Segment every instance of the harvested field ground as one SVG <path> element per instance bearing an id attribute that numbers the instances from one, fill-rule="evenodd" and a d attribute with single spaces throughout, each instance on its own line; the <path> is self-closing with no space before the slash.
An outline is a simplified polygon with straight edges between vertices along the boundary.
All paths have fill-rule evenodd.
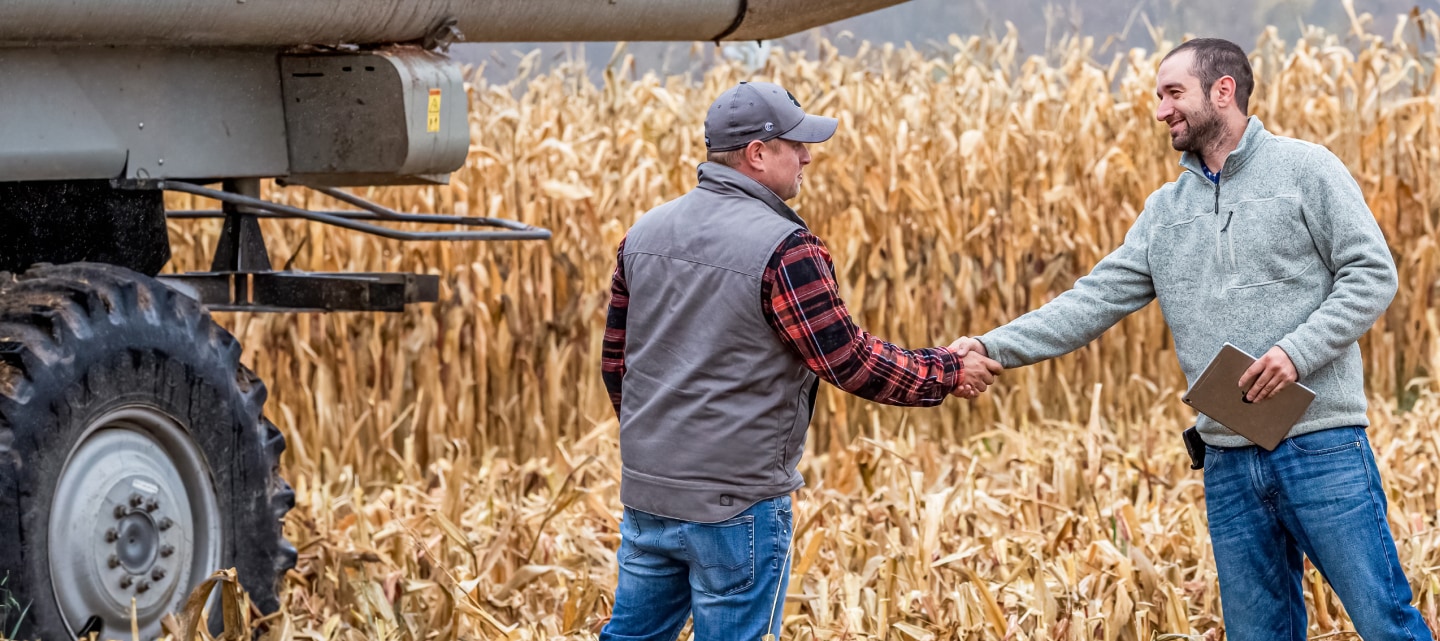
<path id="1" fill-rule="evenodd" d="M 713 96 L 744 77 L 738 68 L 721 66 L 700 79 L 636 77 L 619 51 L 597 87 L 578 66 L 471 90 L 471 156 L 449 186 L 360 190 L 395 209 L 513 217 L 555 230 L 551 243 L 403 245 L 301 223 L 265 222 L 273 261 L 307 271 L 419 271 L 442 275 L 441 302 L 398 314 L 220 315 L 246 346 L 246 359 L 271 386 L 267 411 L 290 439 L 284 468 L 299 497 L 286 531 L 301 552 L 282 613 L 268 621 L 274 638 L 345 639 L 593 638 L 610 612 L 619 518 L 617 426 L 598 375 L 599 346 L 615 246 L 638 214 L 691 188 L 702 155 L 701 118 Z M 953 400 L 934 410 L 881 409 L 827 389 L 820 397 L 796 505 L 795 568 L 785 612 L 786 639 L 1161 639 L 1218 630 L 1220 611 L 1199 472 L 1189 471 L 1179 435 L 1191 416 L 1178 397 L 1185 387 L 1158 310 L 1152 304 L 1076 354 L 1004 375 L 1000 386 L 974 404 Z M 1180 174 L 1163 126 L 1153 120 L 1155 54 L 1098 55 L 1091 40 L 1069 40 L 1044 57 L 1022 58 L 1012 38 L 952 39 L 949 50 L 931 55 L 885 45 L 841 57 L 825 42 L 811 58 L 778 52 L 755 77 L 785 84 L 810 111 L 840 117 L 840 133 L 814 151 L 798 210 L 830 245 L 851 312 L 873 333 L 911 347 L 935 345 L 997 326 L 1063 291 L 1120 241 L 1151 191 Z M 1369 373 L 1373 441 L 1391 501 L 1390 521 L 1426 620 L 1440 628 L 1440 434 L 1440 388 L 1428 377 L 1440 364 L 1435 297 L 1440 210 L 1440 96 L 1434 83 L 1436 15 L 1415 15 L 1391 35 L 1329 34 L 1313 30 L 1299 44 L 1263 39 L 1253 51 L 1259 88 L 1251 108 L 1277 133 L 1325 143 L 1350 165 L 1391 243 L 1403 285 L 1389 312 L 1362 341 Z M 176 271 L 204 268 L 219 232 L 216 223 L 173 222 Z M 1307 573 L 1312 637 L 1348 628 L 1342 609 L 1313 569 Z M 270 197 L 321 209 L 338 206 L 296 190 L 270 189 Z M 173 207 L 214 207 L 177 197 Z"/>

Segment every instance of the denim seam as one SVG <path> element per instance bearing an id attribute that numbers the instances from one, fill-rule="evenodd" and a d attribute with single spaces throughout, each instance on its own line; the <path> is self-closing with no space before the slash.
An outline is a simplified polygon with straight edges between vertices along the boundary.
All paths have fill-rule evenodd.
<path id="1" fill-rule="evenodd" d="M 1300 597 L 1298 601 L 1292 597 L 1287 599 L 1290 609 L 1289 624 L 1290 629 L 1289 639 L 1308 640 L 1308 616 L 1306 612 L 1303 591 L 1304 578 L 1303 573 L 1303 557 L 1302 555 L 1300 583 Z M 1296 547 L 1298 553 L 1298 543 L 1292 536 L 1290 545 Z M 1298 631 L 1294 629 L 1298 620 L 1300 627 Z M 1290 587 L 1295 587 L 1294 582 L 1290 581 Z M 1285 529 L 1283 523 L 1280 524 L 1282 531 Z M 1296 611 L 1298 605 L 1298 614 Z"/>
<path id="2" fill-rule="evenodd" d="M 788 541 L 792 536 L 781 536 L 786 532 L 785 520 L 782 514 L 790 510 L 781 508 L 777 501 L 774 512 L 776 529 L 775 535 L 771 537 L 775 556 L 775 563 L 779 564 L 778 571 L 783 573 L 785 569 L 783 556 L 787 550 L 782 545 L 782 540 Z M 792 514 L 792 524 L 793 522 L 793 512 Z"/>
<path id="3" fill-rule="evenodd" d="M 755 522 L 752 520 L 747 529 L 749 537 L 748 555 L 750 570 L 750 578 L 747 584 L 742 588 L 738 588 L 728 594 L 734 594 L 749 589 L 757 583 L 757 571 L 755 559 L 756 545 L 755 546 L 756 529 Z"/>
<path id="4" fill-rule="evenodd" d="M 1273 515 L 1277 512 L 1274 499 L 1276 490 L 1272 478 L 1269 487 L 1266 482 L 1268 459 L 1263 457 L 1259 454 L 1259 448 L 1252 448 L 1247 451 L 1250 466 L 1248 472 L 1252 490 L 1261 506 L 1265 508 Z"/>
<path id="5" fill-rule="evenodd" d="M 1370 495 L 1372 510 L 1376 519 L 1376 523 L 1382 537 L 1389 537 L 1393 536 L 1389 530 L 1388 524 L 1384 516 L 1380 513 L 1379 506 L 1384 504 L 1376 501 L 1375 490 L 1371 481 L 1371 474 L 1378 480 L 1378 472 L 1371 467 L 1371 458 L 1364 456 L 1362 451 L 1361 459 L 1366 471 L 1366 483 L 1367 491 Z M 1406 604 L 1401 604 L 1395 589 L 1395 585 L 1392 575 L 1387 592 L 1391 600 L 1392 612 L 1403 611 Z M 1390 566 L 1386 571 L 1387 575 L 1399 564 L 1398 558 L 1389 557 L 1392 546 L 1382 546 L 1382 550 Z M 1407 637 L 1412 641 L 1416 641 L 1415 637 L 1408 625 L 1404 627 Z"/>
<path id="6" fill-rule="evenodd" d="M 639 548 L 637 544 L 632 552 L 623 558 L 621 562 L 628 562 L 646 553 L 646 551 Z M 638 519 L 630 519 L 630 524 L 636 534 L 635 540 L 638 541 L 642 533 Z M 624 533 L 622 528 L 621 536 L 623 542 Z"/>
<path id="7" fill-rule="evenodd" d="M 676 539 L 678 543 L 679 558 L 688 560 L 690 557 L 688 546 L 683 527 L 678 527 L 676 531 Z"/>

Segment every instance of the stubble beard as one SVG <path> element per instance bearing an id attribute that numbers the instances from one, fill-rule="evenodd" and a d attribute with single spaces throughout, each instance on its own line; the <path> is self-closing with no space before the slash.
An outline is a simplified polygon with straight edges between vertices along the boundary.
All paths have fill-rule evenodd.
<path id="1" fill-rule="evenodd" d="M 1203 107 L 1198 113 L 1187 115 L 1185 119 L 1187 126 L 1185 132 L 1177 136 L 1172 136 L 1172 146 L 1176 151 L 1192 153 L 1203 156 L 1205 150 L 1222 136 L 1225 128 L 1225 124 L 1219 113 L 1207 99 Z"/>
<path id="2" fill-rule="evenodd" d="M 798 177 L 796 180 L 783 186 L 783 190 L 779 189 L 774 190 L 782 201 L 789 201 L 797 197 L 800 191 L 801 180 Z"/>

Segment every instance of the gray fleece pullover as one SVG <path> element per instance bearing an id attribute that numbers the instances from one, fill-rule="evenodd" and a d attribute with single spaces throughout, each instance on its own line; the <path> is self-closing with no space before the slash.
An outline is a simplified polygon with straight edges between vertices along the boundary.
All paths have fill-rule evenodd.
<path id="1" fill-rule="evenodd" d="M 1301 382 L 1317 392 L 1315 401 L 1289 433 L 1289 437 L 1339 426 L 1368 426 L 1361 354 L 1356 341 L 1390 304 L 1397 287 L 1397 275 L 1387 244 L 1354 179 L 1342 162 L 1323 146 L 1271 134 L 1252 116 L 1238 148 L 1228 156 L 1218 185 L 1203 176 L 1200 157 L 1186 152 L 1180 162 L 1186 173 L 1153 193 L 1122 243 L 1072 288 L 1038 309 L 980 337 L 990 356 L 1010 368 L 1063 355 L 1087 344 L 1129 314 L 1157 298 L 1173 337 L 1180 364 L 1191 386 L 1226 341 L 1258 357 L 1278 344 L 1293 361 Z M 1250 446 L 1251 442 L 1202 414 L 1197 425 L 1206 443 L 1224 447 Z"/>

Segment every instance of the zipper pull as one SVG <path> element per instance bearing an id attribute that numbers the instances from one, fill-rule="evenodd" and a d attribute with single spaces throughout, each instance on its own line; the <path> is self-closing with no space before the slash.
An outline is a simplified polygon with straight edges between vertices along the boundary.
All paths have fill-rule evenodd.
<path id="1" fill-rule="evenodd" d="M 1228 212 L 1226 221 L 1220 230 L 1222 233 L 1227 231 L 1233 217 L 1233 210 Z"/>

